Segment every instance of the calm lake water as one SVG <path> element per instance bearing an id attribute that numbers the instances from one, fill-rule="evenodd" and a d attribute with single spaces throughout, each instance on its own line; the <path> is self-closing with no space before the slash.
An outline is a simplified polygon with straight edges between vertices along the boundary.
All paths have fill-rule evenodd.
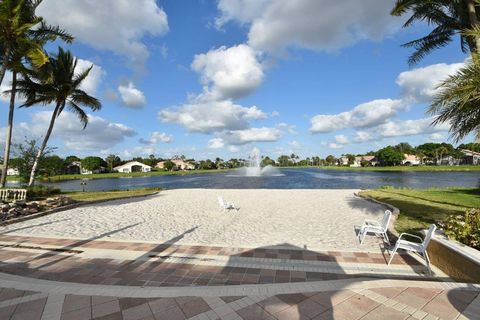
<path id="1" fill-rule="evenodd" d="M 375 188 L 382 186 L 388 186 L 418 188 L 463 186 L 464 187 L 474 187 L 480 185 L 480 172 L 379 172 L 347 170 L 343 171 L 312 168 L 304 169 L 280 169 L 282 176 L 272 176 L 250 177 L 236 176 L 233 171 L 215 173 L 141 177 L 102 179 L 87 180 L 86 190 L 93 191 L 130 189 L 152 187 L 158 187 L 166 189 L 191 188 L 205 188 L 218 189 L 222 188 L 237 189 L 257 188 L 276 189 L 353 189 Z M 50 184 L 66 191 L 75 190 L 81 190 L 80 180 L 68 181 Z"/>

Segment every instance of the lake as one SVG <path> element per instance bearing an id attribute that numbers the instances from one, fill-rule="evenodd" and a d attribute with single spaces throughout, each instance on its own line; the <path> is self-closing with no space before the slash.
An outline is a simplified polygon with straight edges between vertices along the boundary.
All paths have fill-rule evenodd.
<path id="1" fill-rule="evenodd" d="M 97 179 L 87 180 L 86 190 L 90 191 L 111 190 L 120 190 L 153 187 L 159 187 L 165 189 L 196 188 L 225 189 L 359 189 L 374 188 L 386 186 L 417 188 L 444 187 L 475 187 L 479 185 L 480 179 L 480 172 L 386 172 L 342 170 L 328 170 L 315 168 L 289 169 L 279 169 L 282 175 L 278 176 L 269 176 L 251 177 L 237 176 L 231 171 L 200 174 L 168 175 L 141 177 Z M 65 191 L 83 190 L 79 179 L 47 184 L 60 188 Z"/>

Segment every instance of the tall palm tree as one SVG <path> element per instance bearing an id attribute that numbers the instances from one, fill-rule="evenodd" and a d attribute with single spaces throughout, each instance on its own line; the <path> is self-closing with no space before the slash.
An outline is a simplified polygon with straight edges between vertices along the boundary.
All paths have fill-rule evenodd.
<path id="1" fill-rule="evenodd" d="M 404 44 L 403 47 L 413 47 L 415 50 L 409 58 L 409 64 L 413 65 L 417 63 L 426 55 L 434 50 L 445 46 L 451 42 L 456 35 L 460 35 L 461 48 L 463 52 L 468 52 L 475 53 L 480 51 L 480 36 L 462 34 L 461 32 L 466 29 L 470 29 L 478 24 L 479 11 L 478 7 L 478 0 L 397 0 L 391 14 L 395 16 L 400 16 L 408 13 L 411 15 L 404 24 L 403 27 L 408 27 L 417 22 L 424 22 L 435 27 L 428 35 Z"/>
<path id="2" fill-rule="evenodd" d="M 450 123 L 450 135 L 457 143 L 470 133 L 475 131 L 478 138 L 480 134 L 480 55 L 467 62 L 465 66 L 459 70 L 456 74 L 450 76 L 440 84 L 439 91 L 435 96 L 429 108 L 428 112 L 436 117 L 433 124 Z"/>
<path id="3" fill-rule="evenodd" d="M 32 168 L 28 185 L 32 186 L 34 183 L 39 161 L 44 151 L 53 129 L 56 120 L 65 107 L 78 116 L 85 130 L 88 123 L 88 116 L 82 107 L 90 108 L 93 112 L 101 108 L 101 104 L 99 100 L 89 95 L 84 91 L 79 88 L 89 73 L 94 65 L 78 74 L 74 74 L 77 63 L 77 59 L 73 57 L 70 51 L 65 51 L 60 47 L 57 55 L 50 57 L 49 61 L 44 68 L 34 69 L 21 80 L 17 81 L 17 92 L 25 97 L 26 101 L 21 107 L 30 107 L 38 104 L 45 105 L 55 104 L 55 107 L 47 131 L 36 157 Z"/>
<path id="4" fill-rule="evenodd" d="M 52 41 L 58 38 L 58 37 L 67 42 L 73 41 L 73 37 L 61 29 L 57 26 L 47 26 L 41 17 L 36 16 L 35 11 L 42 1 L 40 0 L 2 0 L 0 3 L 0 48 L 1 52 L 0 83 L 2 83 L 7 69 L 12 70 L 12 84 L 10 100 L 3 164 L 0 180 L 0 187 L 5 187 L 10 151 L 11 141 L 13 126 L 13 119 L 15 103 L 15 97 L 17 76 L 23 69 L 22 63 L 26 60 L 36 67 L 40 67 L 48 61 L 48 56 L 44 53 L 43 46 L 48 41 Z"/>

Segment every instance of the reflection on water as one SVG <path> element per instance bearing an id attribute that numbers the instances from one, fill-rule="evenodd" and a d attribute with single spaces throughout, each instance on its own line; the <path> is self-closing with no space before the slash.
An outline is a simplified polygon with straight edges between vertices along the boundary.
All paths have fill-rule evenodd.
<path id="1" fill-rule="evenodd" d="M 283 175 L 278 176 L 232 177 L 230 171 L 204 174 L 139 177 L 100 179 L 87 180 L 86 190 L 115 190 L 154 187 L 158 187 L 166 189 L 188 188 L 233 189 L 347 189 L 355 189 L 374 188 L 382 186 L 408 187 L 413 188 L 446 187 L 453 187 L 457 186 L 474 187 L 478 186 L 480 178 L 480 172 L 382 172 L 360 171 L 343 171 L 309 168 L 307 169 L 279 169 Z M 80 180 L 68 181 L 50 184 L 66 191 L 71 190 L 81 190 Z M 19 185 L 13 183 L 9 185 Z"/>

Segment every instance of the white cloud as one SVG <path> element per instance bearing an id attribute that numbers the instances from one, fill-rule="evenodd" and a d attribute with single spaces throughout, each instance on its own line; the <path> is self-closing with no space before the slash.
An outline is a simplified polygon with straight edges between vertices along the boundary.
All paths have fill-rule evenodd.
<path id="1" fill-rule="evenodd" d="M 286 123 L 282 122 L 276 125 L 277 128 L 282 129 L 286 129 L 288 133 L 292 134 L 293 135 L 297 134 L 296 127 L 295 125 L 290 125 Z"/>
<path id="2" fill-rule="evenodd" d="M 429 135 L 428 139 L 433 142 L 440 142 L 445 141 L 445 135 L 440 133 L 434 133 L 430 135 Z"/>
<path id="3" fill-rule="evenodd" d="M 149 139 L 142 139 L 144 138 L 138 139 L 140 143 L 148 145 L 152 145 L 160 143 L 171 143 L 173 140 L 173 136 L 163 132 L 153 131 L 150 135 Z"/>
<path id="4" fill-rule="evenodd" d="M 370 141 L 374 139 L 370 132 L 363 131 L 357 131 L 352 139 L 356 142 L 360 143 Z"/>
<path id="5" fill-rule="evenodd" d="M 122 101 L 125 106 L 138 109 L 144 106 L 146 102 L 145 96 L 144 96 L 143 92 L 137 89 L 132 82 L 130 82 L 126 85 L 120 85 L 118 88 L 120 95 Z"/>
<path id="6" fill-rule="evenodd" d="M 299 142 L 295 140 L 292 141 L 287 144 L 291 147 L 291 148 L 295 150 L 299 150 L 303 148 L 303 145 Z"/>
<path id="7" fill-rule="evenodd" d="M 349 143 L 348 138 L 344 135 L 336 135 L 335 138 L 335 142 L 338 144 L 347 144 Z"/>
<path id="8" fill-rule="evenodd" d="M 281 131 L 276 128 L 263 127 L 259 128 L 252 128 L 241 130 L 234 130 L 226 131 L 219 133 L 217 137 L 209 140 L 208 144 L 208 148 L 213 149 L 217 149 L 222 148 L 226 146 L 233 146 L 244 145 L 253 142 L 273 142 L 278 140 L 281 136 Z"/>
<path id="9" fill-rule="evenodd" d="M 424 119 L 408 120 L 402 120 L 390 121 L 377 127 L 376 130 L 382 137 L 392 137 L 401 136 L 416 135 L 433 133 L 441 131 L 448 131 L 450 128 L 448 124 L 444 124 L 436 126 L 431 125 L 433 118 L 422 118 Z"/>
<path id="10" fill-rule="evenodd" d="M 240 151 L 240 150 L 241 149 L 236 146 L 229 146 L 228 149 L 228 151 L 232 153 L 236 153 Z"/>
<path id="11" fill-rule="evenodd" d="M 123 142 L 126 137 L 130 137 L 136 134 L 135 130 L 120 123 L 112 123 L 107 120 L 97 116 L 89 115 L 89 123 L 85 130 L 82 130 L 83 126 L 77 117 L 72 113 L 64 111 L 57 119 L 52 133 L 52 138 L 57 138 L 63 141 L 66 147 L 72 150 L 81 151 L 96 151 L 109 148 Z M 36 136 L 44 136 L 52 114 L 49 110 L 40 112 L 32 113 L 30 123 L 21 122 L 18 126 L 20 130 L 24 130 L 31 133 Z"/>
<path id="12" fill-rule="evenodd" d="M 176 108 L 170 108 L 160 111 L 158 115 L 161 121 L 171 123 L 176 123 L 182 125 L 190 132 L 211 133 L 226 130 L 240 130 L 248 128 L 248 120 L 265 119 L 267 115 L 255 106 L 247 108 L 233 103 L 229 100 L 221 101 L 203 102 L 187 104 Z"/>
<path id="13" fill-rule="evenodd" d="M 204 86 L 204 93 L 198 97 L 203 100 L 220 100 L 240 98 L 249 94 L 261 85 L 264 77 L 263 69 L 254 50 L 245 44 L 241 44 L 230 48 L 222 47 L 217 49 L 213 49 L 204 54 L 200 54 L 196 55 L 191 67 L 201 75 L 201 81 Z"/>
<path id="14" fill-rule="evenodd" d="M 276 128 L 263 127 L 259 128 L 252 128 L 241 130 L 229 131 L 223 134 L 222 133 L 222 138 L 231 145 L 241 145 L 246 144 L 252 142 L 270 142 L 277 141 L 281 135 L 281 131 Z"/>
<path id="15" fill-rule="evenodd" d="M 83 1 L 69 0 L 49 0 L 42 2 L 38 9 L 38 14 L 44 17 L 48 23 L 58 25 L 70 32 L 81 42 L 85 43 L 97 49 L 106 50 L 128 57 L 133 66 L 141 68 L 149 55 L 148 47 L 142 42 L 142 38 L 147 35 L 159 36 L 165 34 L 168 30 L 167 14 L 157 4 L 155 0 L 138 0 L 134 1 L 124 0 L 104 0 L 100 1 L 90 0 Z"/>
<path id="16" fill-rule="evenodd" d="M 105 76 L 106 72 L 99 66 L 88 60 L 77 59 L 77 65 L 75 70 L 76 74 L 80 73 L 89 68 L 93 66 L 88 75 L 82 83 L 80 88 L 85 91 L 91 95 L 95 95 L 98 87 Z"/>
<path id="17" fill-rule="evenodd" d="M 333 142 L 331 142 L 327 144 L 328 147 L 332 149 L 339 149 L 343 148 L 343 145 Z"/>
<path id="18" fill-rule="evenodd" d="M 311 124 L 310 131 L 313 133 L 326 133 L 351 127 L 356 128 L 366 128 L 375 126 L 385 122 L 405 107 L 402 100 L 383 99 L 379 99 L 358 105 L 350 111 L 340 113 L 335 115 L 317 115 L 310 119 Z"/>
<path id="19" fill-rule="evenodd" d="M 440 63 L 421 68 L 418 68 L 400 73 L 395 82 L 400 86 L 403 98 L 412 103 L 429 103 L 437 90 L 437 86 L 450 75 L 453 74 L 461 68 L 465 63 L 458 63 L 450 64 Z"/>
<path id="20" fill-rule="evenodd" d="M 310 49 L 329 51 L 337 50 L 363 40 L 372 40 L 377 41 L 399 29 L 400 19 L 393 17 L 389 14 L 393 5 L 391 1 L 367 0 L 352 0 L 332 1 L 328 0 L 252 1 L 246 0 L 242 1 L 220 0 L 218 5 L 221 15 L 216 21 L 217 25 L 222 25 L 231 20 L 244 24 L 251 23 L 248 43 L 256 49 L 274 52 L 283 50 L 286 46 L 297 46 Z"/>
<path id="21" fill-rule="evenodd" d="M 208 148 L 211 149 L 220 149 L 224 147 L 225 145 L 225 143 L 222 138 L 214 138 L 208 141 Z"/>

